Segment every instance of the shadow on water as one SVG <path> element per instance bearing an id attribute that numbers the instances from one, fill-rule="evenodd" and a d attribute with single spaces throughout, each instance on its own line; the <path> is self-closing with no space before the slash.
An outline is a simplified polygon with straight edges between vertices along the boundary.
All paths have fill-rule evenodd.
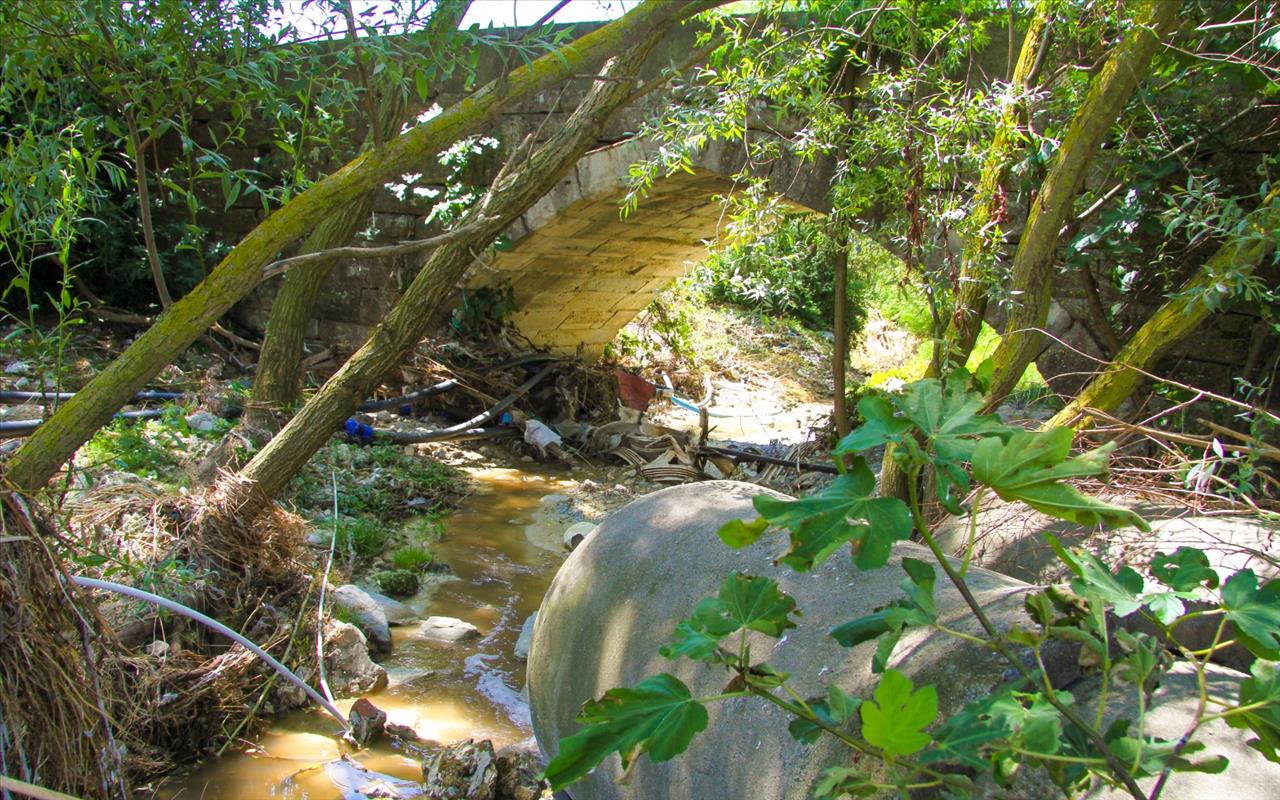
<path id="1" fill-rule="evenodd" d="M 481 637 L 451 644 L 419 637 L 412 626 L 393 628 L 394 652 L 381 662 L 390 675 L 389 687 L 368 698 L 387 713 L 389 722 L 410 726 L 424 739 L 447 744 L 469 738 L 491 739 L 496 749 L 532 736 L 527 705 L 520 695 L 525 682 L 524 663 L 513 655 L 522 622 L 536 610 L 564 554 L 558 550 L 558 527 L 535 524 L 540 498 L 564 490 L 567 471 L 496 469 L 471 470 L 476 491 L 443 521 L 444 537 L 431 548 L 440 560 L 450 565 L 453 574 L 433 578 L 409 604 L 425 616 L 457 617 L 478 627 Z M 323 765 L 345 754 L 366 769 L 396 778 L 421 780 L 418 760 L 384 745 L 355 752 L 332 737 L 333 721 L 320 712 L 302 711 L 277 720 L 248 751 L 225 756 L 166 783 L 157 796 L 177 800 L 231 800 L 235 798 L 279 798 L 283 800 L 324 800 L 370 796 L 342 787 L 344 780 Z M 346 713 L 354 698 L 337 703 Z"/>

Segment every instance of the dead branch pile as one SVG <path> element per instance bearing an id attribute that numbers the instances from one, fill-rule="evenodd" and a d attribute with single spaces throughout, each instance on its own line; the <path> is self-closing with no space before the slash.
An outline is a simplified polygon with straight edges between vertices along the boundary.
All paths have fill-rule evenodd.
<path id="1" fill-rule="evenodd" d="M 142 484 L 117 484 L 87 494 L 71 505 L 73 525 L 65 531 L 55 529 L 30 501 L 12 493 L 4 497 L 4 530 L 0 543 L 0 760 L 0 771 L 31 783 L 89 798 L 127 798 L 129 784 L 173 769 L 178 764 L 210 753 L 241 732 L 266 699 L 273 676 L 251 653 L 210 633 L 111 596 L 100 597 L 70 585 L 61 553 L 99 552 L 116 546 L 117 558 L 107 566 L 95 561 L 75 565 L 77 574 L 108 575 L 123 581 L 170 580 L 153 588 L 223 620 L 304 673 L 314 672 L 310 647 L 290 645 L 312 633 L 311 576 L 303 557 L 301 519 L 274 509 L 248 527 L 213 502 L 158 496 Z M 184 564 L 183 580 L 165 579 L 161 565 Z M 136 565 L 137 574 L 117 576 L 122 564 Z"/>

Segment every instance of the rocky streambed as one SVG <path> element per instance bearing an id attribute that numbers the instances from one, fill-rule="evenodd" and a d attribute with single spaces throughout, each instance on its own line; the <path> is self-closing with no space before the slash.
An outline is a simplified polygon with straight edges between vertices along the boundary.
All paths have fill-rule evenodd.
<path id="1" fill-rule="evenodd" d="M 614 482 L 621 472 L 567 470 L 522 463 L 523 470 L 510 467 L 468 467 L 476 490 L 442 521 L 444 533 L 431 550 L 450 570 L 427 577 L 416 595 L 390 607 L 395 624 L 389 628 L 390 653 L 374 654 L 376 665 L 363 679 L 366 698 L 386 714 L 387 723 L 421 740 L 417 745 L 395 746 L 389 738 L 358 750 L 340 742 L 332 719 L 312 709 L 284 716 L 246 749 L 202 765 L 189 774 L 166 781 L 156 794 L 166 798 L 294 798 L 431 797 L 423 772 L 440 781 L 459 768 L 453 759 L 492 759 L 486 750 L 458 746 L 469 739 L 490 741 L 497 755 L 528 751 L 531 731 L 525 686 L 523 627 L 538 606 L 554 574 L 568 552 L 567 544 L 614 508 L 636 497 L 636 490 Z M 357 699 L 353 696 L 337 702 L 345 714 Z M 348 676 L 329 675 L 332 684 L 341 684 Z M 517 758 L 503 774 L 520 770 Z"/>

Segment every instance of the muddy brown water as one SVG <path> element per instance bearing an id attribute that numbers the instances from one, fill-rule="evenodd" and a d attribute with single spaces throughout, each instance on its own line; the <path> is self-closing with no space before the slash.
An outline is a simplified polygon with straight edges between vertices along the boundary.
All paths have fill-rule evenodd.
<path id="1" fill-rule="evenodd" d="M 425 615 L 458 617 L 479 627 L 483 637 L 466 642 L 444 643 L 414 637 L 411 627 L 393 628 L 394 653 L 381 661 L 390 676 L 389 688 L 368 698 L 388 714 L 389 721 L 412 727 L 422 738 L 447 744 L 469 738 L 491 739 L 497 748 L 531 737 L 527 706 L 519 696 L 524 684 L 524 664 L 512 654 L 523 621 L 536 610 L 564 554 L 555 547 L 565 523 L 538 524 L 539 499 L 566 490 L 570 473 L 492 468 L 470 470 L 477 490 L 443 521 L 445 536 L 431 548 L 454 573 L 434 581 L 409 603 Z M 337 742 L 332 718 L 310 709 L 280 719 L 243 752 L 229 754 L 164 783 L 157 796 L 171 800 L 237 800 L 241 798 L 278 798 L 282 800 L 327 800 L 368 796 L 341 789 L 343 777 L 324 765 L 344 754 L 369 770 L 395 778 L 422 780 L 418 759 L 385 746 L 355 751 Z M 337 703 L 345 713 L 354 699 Z"/>

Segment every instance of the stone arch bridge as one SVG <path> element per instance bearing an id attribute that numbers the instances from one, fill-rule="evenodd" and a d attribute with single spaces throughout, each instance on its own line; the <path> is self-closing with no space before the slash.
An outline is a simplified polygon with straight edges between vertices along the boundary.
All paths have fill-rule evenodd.
<path id="1" fill-rule="evenodd" d="M 662 92 L 654 92 L 615 116 L 595 149 L 584 156 L 553 190 L 504 232 L 513 247 L 474 264 L 459 292 L 509 283 L 518 308 L 513 321 L 533 343 L 559 351 L 598 355 L 606 344 L 666 286 L 706 253 L 704 241 L 715 237 L 722 222 L 722 204 L 715 200 L 736 190 L 731 176 L 743 169 L 743 147 L 712 145 L 695 157 L 692 171 L 657 180 L 648 195 L 625 220 L 619 213 L 630 165 L 651 155 L 655 146 L 633 134 L 667 102 Z M 349 260 L 338 263 L 319 299 L 307 336 L 347 351 L 359 345 L 413 277 L 421 262 L 395 258 L 381 261 Z M 505 110 L 490 133 L 499 146 L 479 154 L 460 179 L 479 186 L 488 183 L 511 148 L 531 134 L 543 138 L 568 116 L 589 87 L 588 80 L 572 80 Z M 386 187 L 376 199 L 366 242 L 373 245 L 426 237 L 438 232 L 427 219 L 449 176 L 447 167 L 424 163 L 420 171 Z M 802 164 L 783 158 L 752 171 L 790 204 L 823 211 L 831 165 Z M 679 62 L 693 49 L 694 32 L 683 30 L 671 35 L 651 56 L 636 79 L 646 82 Z M 235 318 L 253 330 L 262 331 L 276 288 L 271 281 L 236 307 Z M 222 216 L 216 225 L 233 242 L 261 221 L 262 210 L 246 199 Z M 432 100 L 444 108 L 466 95 L 459 82 L 445 85 Z M 491 53 L 478 66 L 477 83 L 498 74 L 503 66 Z"/>
<path id="2" fill-rule="evenodd" d="M 632 140 L 597 150 L 583 157 L 561 183 L 506 231 L 514 246 L 486 263 L 475 264 L 466 283 L 468 287 L 510 286 L 517 309 L 511 320 L 533 343 L 559 351 L 595 355 L 662 290 L 706 255 L 706 241 L 715 238 L 724 221 L 723 204 L 717 199 L 735 192 L 729 148 L 711 147 L 702 153 L 691 170 L 657 180 L 642 201 L 624 219 L 619 212 L 630 165 L 645 158 L 651 148 L 643 141 Z M 788 205 L 821 210 L 826 188 L 825 176 L 816 170 L 797 169 L 780 161 L 766 177 Z"/>

